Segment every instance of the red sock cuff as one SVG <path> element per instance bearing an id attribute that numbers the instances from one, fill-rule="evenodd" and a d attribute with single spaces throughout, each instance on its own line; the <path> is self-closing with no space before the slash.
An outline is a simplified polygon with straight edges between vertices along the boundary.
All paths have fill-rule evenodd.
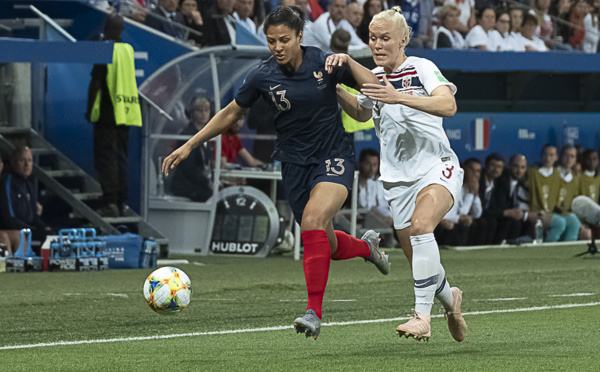
<path id="1" fill-rule="evenodd" d="M 331 260 L 344 260 L 356 257 L 370 257 L 370 250 L 366 242 L 360 239 L 358 239 L 342 231 L 335 230 L 335 234 L 338 242 L 337 249 L 331 256 Z"/>
<path id="2" fill-rule="evenodd" d="M 307 245 L 310 247 L 315 246 L 326 243 L 329 246 L 329 241 L 325 230 L 310 230 L 308 231 L 302 232 L 301 237 L 305 247 L 305 250 Z"/>

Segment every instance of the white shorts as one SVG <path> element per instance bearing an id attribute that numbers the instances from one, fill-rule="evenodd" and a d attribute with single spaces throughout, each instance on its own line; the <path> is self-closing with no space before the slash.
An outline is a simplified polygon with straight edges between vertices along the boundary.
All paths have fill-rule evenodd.
<path id="1" fill-rule="evenodd" d="M 417 181 L 413 182 L 399 182 L 393 183 L 383 182 L 384 188 L 384 196 L 390 206 L 394 223 L 394 227 L 397 231 L 403 229 L 411 225 L 411 219 L 415 208 L 416 198 L 420 191 L 426 187 L 433 184 L 439 184 L 446 188 L 451 194 L 455 202 L 456 201 L 463 183 L 463 178 L 464 172 L 460 165 L 454 162 L 445 162 L 431 169 L 424 177 Z"/>

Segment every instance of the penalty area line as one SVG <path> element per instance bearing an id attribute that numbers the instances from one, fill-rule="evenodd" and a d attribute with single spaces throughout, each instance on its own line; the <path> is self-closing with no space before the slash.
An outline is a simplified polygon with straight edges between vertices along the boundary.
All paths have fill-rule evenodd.
<path id="1" fill-rule="evenodd" d="M 5 350 L 34 348 L 58 346 L 63 346 L 123 342 L 135 341 L 158 340 L 176 338 L 201 336 L 234 334 L 267 331 L 276 331 L 288 329 L 293 329 L 293 326 L 276 326 L 274 327 L 265 327 L 246 329 L 204 332 L 197 332 L 177 334 L 147 336 L 89 340 L 69 341 L 60 341 L 56 342 L 5 346 L 0 347 L 0 351 Z M 502 309 L 494 310 L 466 312 L 462 314 L 465 316 L 494 314 L 549 310 L 554 309 L 563 309 L 583 307 L 599 306 L 600 302 L 591 302 L 593 303 L 570 304 L 510 309 Z M 376 323 L 382 323 L 409 319 L 406 317 L 398 317 L 395 318 L 364 320 L 340 322 L 333 322 L 323 323 L 322 326 L 339 326 Z M 430 316 L 433 318 L 438 318 L 443 317 L 443 314 Z"/>

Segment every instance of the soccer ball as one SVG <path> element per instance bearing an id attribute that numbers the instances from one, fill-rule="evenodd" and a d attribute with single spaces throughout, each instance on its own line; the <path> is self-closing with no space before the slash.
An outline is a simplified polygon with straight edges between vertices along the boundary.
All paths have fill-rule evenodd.
<path id="1" fill-rule="evenodd" d="M 189 305 L 192 292 L 191 282 L 188 276 L 180 269 L 173 267 L 163 267 L 156 270 L 149 275 L 144 284 L 143 289 L 144 296 L 151 309 L 160 314 L 177 314 L 182 310 Z"/>

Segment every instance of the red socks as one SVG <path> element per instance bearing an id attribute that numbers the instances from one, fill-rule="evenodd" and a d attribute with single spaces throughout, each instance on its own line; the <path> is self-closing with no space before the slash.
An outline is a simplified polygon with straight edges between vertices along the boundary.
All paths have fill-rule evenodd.
<path id="1" fill-rule="evenodd" d="M 310 230 L 302 233 L 302 237 L 304 248 L 303 264 L 308 295 L 308 303 L 307 310 L 310 309 L 314 310 L 317 316 L 321 319 L 322 313 L 322 304 L 330 266 L 331 249 L 325 230 Z"/>
<path id="2" fill-rule="evenodd" d="M 331 260 L 344 260 L 356 257 L 361 257 L 366 258 L 370 256 L 371 252 L 368 245 L 365 241 L 358 239 L 342 231 L 337 231 L 336 229 L 335 234 L 337 238 L 338 245 L 337 249 L 331 256 Z"/>

